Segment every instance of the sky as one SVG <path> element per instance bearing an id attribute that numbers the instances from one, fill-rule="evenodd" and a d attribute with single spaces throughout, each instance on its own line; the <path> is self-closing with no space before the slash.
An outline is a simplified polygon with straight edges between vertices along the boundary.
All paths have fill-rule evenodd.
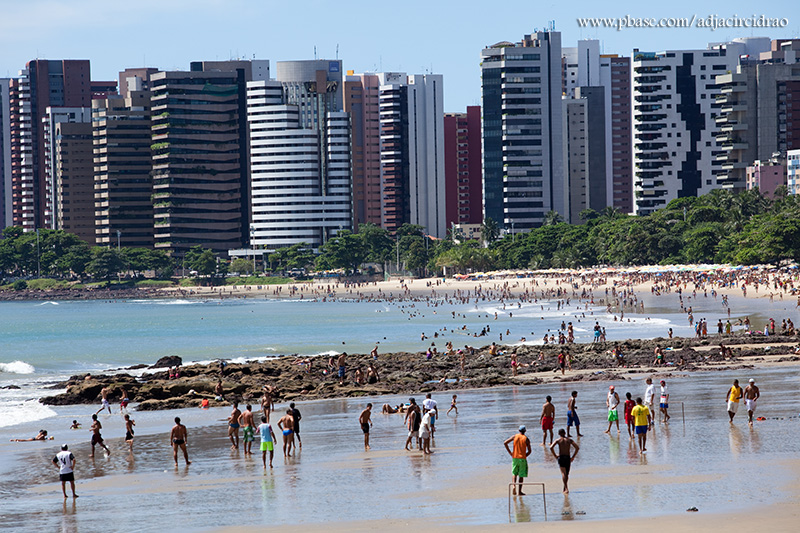
<path id="1" fill-rule="evenodd" d="M 270 59 L 271 69 L 280 60 L 314 59 L 342 59 L 344 71 L 398 71 L 413 74 L 435 73 L 444 75 L 445 111 L 459 112 L 469 105 L 480 105 L 480 49 L 500 41 L 516 42 L 536 29 L 546 29 L 552 20 L 562 35 L 562 46 L 576 46 L 577 39 L 600 39 L 602 52 L 629 56 L 633 48 L 650 51 L 707 47 L 708 42 L 723 42 L 739 37 L 763 36 L 773 38 L 800 37 L 800 2 L 789 0 L 761 2 L 730 0 L 704 3 L 679 0 L 669 2 L 510 0 L 500 2 L 435 0 L 380 1 L 348 0 L 333 1 L 215 0 L 0 0 L 0 77 L 14 76 L 31 59 L 90 59 L 93 80 L 115 80 L 120 69 L 147 66 L 168 70 L 188 70 L 190 61 L 241 58 Z M 625 20 L 675 18 L 695 18 L 695 28 L 579 28 L 577 17 L 611 17 Z M 733 16 L 783 19 L 781 28 L 716 28 L 697 27 L 711 16 L 725 18 Z"/>

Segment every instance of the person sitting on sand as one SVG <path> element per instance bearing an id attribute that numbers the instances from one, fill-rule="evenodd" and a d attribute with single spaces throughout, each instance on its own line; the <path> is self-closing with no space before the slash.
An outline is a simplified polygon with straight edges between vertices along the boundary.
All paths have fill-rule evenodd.
<path id="1" fill-rule="evenodd" d="M 48 439 L 47 435 L 48 435 L 47 431 L 42 429 L 36 436 L 32 438 L 22 439 L 11 439 L 11 442 L 23 442 L 38 441 L 53 440 L 53 436 Z"/>
<path id="2" fill-rule="evenodd" d="M 398 405 L 394 407 L 393 407 L 389 404 L 383 404 L 382 409 L 382 414 L 393 414 L 397 413 L 403 411 L 401 411 L 402 405 Z"/>
<path id="3" fill-rule="evenodd" d="M 359 385 L 363 385 L 364 383 L 364 374 L 361 368 L 359 366 L 355 371 L 354 375 L 355 383 Z"/>

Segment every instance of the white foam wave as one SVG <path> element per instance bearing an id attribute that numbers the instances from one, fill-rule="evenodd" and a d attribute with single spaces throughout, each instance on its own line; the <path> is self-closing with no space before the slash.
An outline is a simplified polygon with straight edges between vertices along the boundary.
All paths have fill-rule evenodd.
<path id="1" fill-rule="evenodd" d="M 57 302 L 51 301 L 45 301 L 47 302 L 42 302 L 38 304 L 36 304 L 36 306 L 53 305 L 61 305 Z"/>
<path id="2" fill-rule="evenodd" d="M 0 363 L 0 373 L 28 374 L 32 374 L 35 372 L 35 368 L 31 365 L 22 361 L 17 360 L 9 363 Z"/>
<path id="3" fill-rule="evenodd" d="M 0 411 L 3 415 L 0 419 L 0 427 L 8 427 L 23 423 L 31 422 L 56 416 L 58 414 L 51 408 L 35 400 L 20 402 L 0 402 Z"/>

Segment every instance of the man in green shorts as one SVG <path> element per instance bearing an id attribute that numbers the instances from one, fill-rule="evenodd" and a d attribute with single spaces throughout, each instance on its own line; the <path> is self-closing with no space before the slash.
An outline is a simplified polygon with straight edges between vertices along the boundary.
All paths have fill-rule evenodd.
<path id="1" fill-rule="evenodd" d="M 261 422 L 256 431 L 261 436 L 261 441 L 262 461 L 266 470 L 266 455 L 268 451 L 270 458 L 269 463 L 270 468 L 273 468 L 274 443 L 276 440 L 275 436 L 270 424 L 267 421 L 266 415 L 261 415 Z"/>
<path id="2" fill-rule="evenodd" d="M 504 445 L 507 451 L 512 458 L 512 471 L 513 479 L 512 483 L 519 486 L 519 492 L 515 486 L 512 492 L 514 494 L 525 495 L 522 490 L 523 479 L 528 476 L 528 467 L 527 458 L 532 452 L 529 438 L 525 435 L 526 427 L 521 425 L 518 433 L 504 441 Z M 513 443 L 511 448 L 509 448 L 509 443 Z"/>
<path id="3" fill-rule="evenodd" d="M 246 410 L 240 415 L 240 423 L 243 429 L 244 455 L 252 455 L 252 444 L 255 439 L 254 434 L 254 426 L 255 426 L 251 404 L 246 404 Z"/>

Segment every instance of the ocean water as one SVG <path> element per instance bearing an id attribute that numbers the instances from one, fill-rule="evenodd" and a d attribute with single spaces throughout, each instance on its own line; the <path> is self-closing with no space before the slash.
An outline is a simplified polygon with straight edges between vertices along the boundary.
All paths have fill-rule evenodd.
<path id="1" fill-rule="evenodd" d="M 569 309 L 559 309 L 555 301 L 520 304 L 516 301 L 449 304 L 442 300 L 429 302 L 379 302 L 254 299 L 198 300 L 50 301 L 0 302 L 0 387 L 21 387 L 0 389 L 0 428 L 56 416 L 54 410 L 35 401 L 39 397 L 59 392 L 42 388 L 77 373 L 97 373 L 143 363 L 151 364 L 164 355 L 179 355 L 185 363 L 206 362 L 221 358 L 237 361 L 254 360 L 289 354 L 326 355 L 342 352 L 367 353 L 378 343 L 380 353 L 399 351 L 424 351 L 433 341 L 441 349 L 449 339 L 456 346 L 484 346 L 494 342 L 513 345 L 525 338 L 527 344 L 538 344 L 546 332 L 557 332 L 562 321 L 573 321 L 577 343 L 590 341 L 595 320 L 607 330 L 608 340 L 665 336 L 670 326 L 677 335 L 694 335 L 685 315 L 680 312 L 677 295 L 655 296 L 644 293 L 645 313 L 626 313 L 624 321 L 617 321 L 601 307 L 572 299 Z M 771 317 L 790 317 L 800 325 L 793 301 L 736 298 L 731 298 L 732 318 L 749 315 L 755 328 Z M 712 330 L 717 318 L 726 318 L 720 300 L 700 295 L 686 304 L 694 306 L 695 318 L 707 318 Z M 485 337 L 473 337 L 485 327 L 490 330 Z"/>

